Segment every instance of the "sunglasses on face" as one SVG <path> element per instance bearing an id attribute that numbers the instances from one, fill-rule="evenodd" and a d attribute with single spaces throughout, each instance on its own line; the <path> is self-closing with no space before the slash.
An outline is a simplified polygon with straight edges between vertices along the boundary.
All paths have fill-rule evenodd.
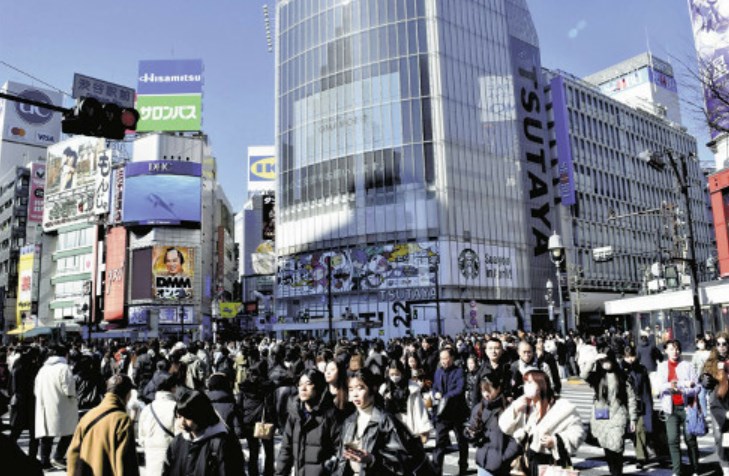
<path id="1" fill-rule="evenodd" d="M 729 344 L 725 341 L 717 341 L 717 346 L 721 346 L 723 347 L 728 345 Z"/>

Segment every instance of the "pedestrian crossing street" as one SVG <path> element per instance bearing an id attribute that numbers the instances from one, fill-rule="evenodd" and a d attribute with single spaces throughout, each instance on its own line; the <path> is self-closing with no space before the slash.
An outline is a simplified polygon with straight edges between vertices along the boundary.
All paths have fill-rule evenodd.
<path id="1" fill-rule="evenodd" d="M 602 448 L 584 443 L 572 458 L 575 468 L 580 470 L 582 476 L 608 475 L 608 469 Z M 593 393 L 589 386 L 581 381 L 563 381 L 561 397 L 566 399 L 575 404 L 581 417 L 587 428 L 592 410 Z M 627 439 L 625 450 L 625 475 L 646 475 L 667 476 L 671 475 L 670 466 L 670 458 L 666 455 L 659 455 L 660 463 L 654 457 L 647 467 L 639 471 L 635 465 L 635 451 L 632 443 Z M 713 438 L 710 433 L 698 439 L 702 465 L 701 476 L 721 474 L 715 452 L 715 444 Z M 458 475 L 458 455 L 454 436 L 451 435 L 452 442 L 451 451 L 446 455 L 444 463 L 444 475 Z M 469 474 L 476 474 L 475 456 L 476 448 L 469 448 Z M 28 444 L 27 434 L 25 431 L 18 442 L 25 452 Z M 426 449 L 431 453 L 434 447 L 434 433 L 426 445 Z M 49 471 L 45 475 L 64 475 L 64 471 Z M 245 440 L 242 440 L 246 461 L 248 456 Z M 277 453 L 281 438 L 277 436 L 275 453 Z M 263 452 L 261 452 L 260 468 L 263 468 Z M 686 447 L 682 444 L 685 462 Z M 143 467 L 140 474 L 145 475 Z"/>

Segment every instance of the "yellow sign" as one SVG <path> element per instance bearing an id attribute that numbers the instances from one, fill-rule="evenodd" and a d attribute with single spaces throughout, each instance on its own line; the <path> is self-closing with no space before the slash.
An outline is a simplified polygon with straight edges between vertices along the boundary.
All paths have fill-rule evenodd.
<path id="1" fill-rule="evenodd" d="M 265 157 L 252 161 L 250 165 L 250 180 L 256 181 L 257 180 L 275 180 L 275 155 L 270 157 Z"/>
<path id="2" fill-rule="evenodd" d="M 32 304 L 32 289 L 33 265 L 35 254 L 34 247 L 20 254 L 18 266 L 18 286 L 16 312 L 16 323 L 17 327 L 21 326 L 22 319 L 30 316 Z"/>
<path id="3" fill-rule="evenodd" d="M 219 302 L 220 318 L 234 318 L 238 313 L 241 309 L 243 305 L 239 302 Z"/>

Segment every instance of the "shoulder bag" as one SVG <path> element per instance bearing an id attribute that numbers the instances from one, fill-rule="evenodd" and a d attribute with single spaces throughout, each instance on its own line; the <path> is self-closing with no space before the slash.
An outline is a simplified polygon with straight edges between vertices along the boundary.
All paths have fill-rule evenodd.
<path id="1" fill-rule="evenodd" d="M 265 404 L 262 413 L 261 421 L 255 423 L 253 437 L 264 440 L 269 440 L 273 438 L 274 427 L 273 423 L 265 423 Z"/>
<path id="2" fill-rule="evenodd" d="M 156 413 L 153 407 L 153 404 L 150 404 L 150 410 L 154 418 L 158 424 L 164 431 L 166 434 L 172 438 L 175 436 L 173 432 L 168 428 L 164 425 Z"/>

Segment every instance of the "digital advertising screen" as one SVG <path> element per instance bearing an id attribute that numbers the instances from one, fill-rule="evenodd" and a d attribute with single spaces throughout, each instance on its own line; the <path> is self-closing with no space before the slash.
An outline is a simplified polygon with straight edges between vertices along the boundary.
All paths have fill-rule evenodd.
<path id="1" fill-rule="evenodd" d="M 125 171 L 123 197 L 123 222 L 127 224 L 150 225 L 191 225 L 199 224 L 201 217 L 201 164 L 171 161 L 156 161 L 131 163 L 126 166 Z"/>

